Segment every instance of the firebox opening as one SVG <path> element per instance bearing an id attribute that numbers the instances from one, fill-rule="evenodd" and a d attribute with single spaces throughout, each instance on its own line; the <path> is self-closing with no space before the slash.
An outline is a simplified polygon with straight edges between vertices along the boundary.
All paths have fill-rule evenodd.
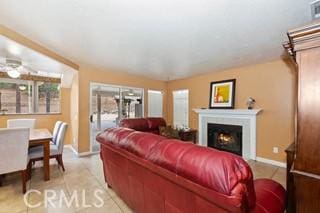
<path id="1" fill-rule="evenodd" d="M 242 156 L 242 126 L 234 125 L 216 124 L 212 123 L 208 123 L 208 146 L 214 148 L 224 151 L 226 151 Z"/>

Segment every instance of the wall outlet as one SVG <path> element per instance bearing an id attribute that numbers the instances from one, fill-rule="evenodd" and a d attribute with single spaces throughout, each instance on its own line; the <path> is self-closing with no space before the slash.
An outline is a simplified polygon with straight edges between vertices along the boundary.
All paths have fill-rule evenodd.
<path id="1" fill-rule="evenodd" d="M 279 148 L 277 147 L 273 147 L 273 153 L 279 153 Z"/>

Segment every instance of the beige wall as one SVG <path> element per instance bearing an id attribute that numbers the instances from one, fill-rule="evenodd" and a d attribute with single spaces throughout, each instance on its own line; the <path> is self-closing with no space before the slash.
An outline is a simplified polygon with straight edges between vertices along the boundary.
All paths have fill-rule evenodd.
<path id="1" fill-rule="evenodd" d="M 128 86 L 144 88 L 144 112 L 147 116 L 147 89 L 162 90 L 164 93 L 164 106 L 166 106 L 166 82 L 154 80 L 147 78 L 139 76 L 133 75 L 129 75 L 125 73 L 120 73 L 115 71 L 101 70 L 92 67 L 80 66 L 79 75 L 79 133 L 78 148 L 78 152 L 86 152 L 90 150 L 89 114 L 90 106 L 89 95 L 90 82 L 104 83 L 109 84 Z M 166 107 L 164 107 L 164 117 L 166 117 Z"/>
<path id="2" fill-rule="evenodd" d="M 287 146 L 293 142 L 294 122 L 295 72 L 289 61 L 279 61 L 272 62 L 233 69 L 196 76 L 180 80 L 172 81 L 168 82 L 167 93 L 167 115 L 168 122 L 172 124 L 173 117 L 172 112 L 172 91 L 180 89 L 189 89 L 189 125 L 193 128 L 197 128 L 198 122 L 197 114 L 191 110 L 195 108 L 209 107 L 209 92 L 210 82 L 215 81 L 236 78 L 236 95 L 235 108 L 246 108 L 246 101 L 248 97 L 252 97 L 256 99 L 256 103 L 255 108 L 260 108 L 264 110 L 257 118 L 257 156 L 274 160 L 285 162 L 285 155 L 284 151 Z M 274 146 L 279 147 L 279 154 L 275 154 L 271 151 Z"/>
<path id="3" fill-rule="evenodd" d="M 25 115 L 0 115 L 0 128 L 6 128 L 8 119 L 30 118 L 32 118 L 36 119 L 36 128 L 46 128 L 52 131 L 54 127 L 56 121 L 60 120 L 66 122 L 70 124 L 70 89 L 62 88 L 61 91 L 61 112 L 60 114 L 56 114 L 46 115 L 48 114 L 40 115 L 35 114 Z M 71 143 L 71 134 L 70 125 L 69 126 L 66 133 L 65 144 L 67 144 Z"/>

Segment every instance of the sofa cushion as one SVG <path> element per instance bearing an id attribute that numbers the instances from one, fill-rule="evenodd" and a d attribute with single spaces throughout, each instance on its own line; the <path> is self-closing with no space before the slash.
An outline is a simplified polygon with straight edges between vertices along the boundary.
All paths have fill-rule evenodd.
<path id="1" fill-rule="evenodd" d="M 166 126 L 166 122 L 163 118 L 159 117 L 149 117 L 147 118 L 146 118 L 148 122 L 149 130 L 159 130 L 159 127 L 162 126 Z"/>
<path id="2" fill-rule="evenodd" d="M 124 127 L 136 130 L 137 131 L 148 131 L 149 129 L 149 124 L 147 119 L 143 118 L 126 118 L 128 119 L 123 119 L 121 120 L 119 125 L 120 127 Z"/>
<path id="3" fill-rule="evenodd" d="M 164 140 L 157 144 L 157 146 L 153 149 L 151 151 L 147 156 L 147 159 L 152 162 L 175 173 L 177 172 L 176 170 L 178 159 L 189 149 L 193 147 L 191 143 L 186 143 L 179 140 L 173 139 L 166 139 L 168 140 Z"/>
<path id="4" fill-rule="evenodd" d="M 151 149 L 161 141 L 167 139 L 164 137 L 162 137 L 154 134 L 142 132 L 135 131 L 126 137 L 121 140 L 120 139 L 119 145 L 123 148 L 132 153 L 143 158 L 145 158 L 148 153 L 150 153 Z"/>
<path id="5" fill-rule="evenodd" d="M 285 210 L 285 204 L 286 206 L 284 199 L 286 193 L 283 187 L 278 183 L 272 180 L 268 179 L 258 179 L 254 181 L 254 186 L 256 194 L 256 204 L 252 212 L 281 212 L 284 208 Z"/>
<path id="6" fill-rule="evenodd" d="M 201 147 L 190 143 L 186 143 L 173 139 L 168 139 L 160 142 L 153 148 L 147 158 L 150 161 L 179 175 L 192 181 L 198 184 L 224 194 L 229 195 L 244 195 L 248 201 L 249 206 L 254 206 L 255 200 L 255 196 L 253 184 L 253 176 L 250 168 L 246 162 L 240 157 L 230 153 L 224 152 L 209 148 Z"/>
<path id="7" fill-rule="evenodd" d="M 248 164 L 240 157 L 230 153 L 224 152 L 214 149 L 202 147 L 193 144 L 193 147 L 183 154 L 178 161 L 177 166 L 177 174 L 189 179 L 201 185 L 212 189 L 218 192 L 228 195 L 232 195 L 235 193 L 242 193 L 242 190 L 238 190 L 237 187 L 240 187 L 245 190 L 249 190 L 251 194 L 253 191 L 253 184 L 246 186 L 237 186 L 237 184 L 242 183 L 252 183 L 253 176 L 250 168 Z M 252 200 L 250 201 L 254 203 L 256 197 L 252 196 L 247 198 Z"/>
<path id="8" fill-rule="evenodd" d="M 97 135 L 96 140 L 100 142 L 101 143 L 106 143 L 110 142 L 118 146 L 120 141 L 128 135 L 136 131 L 132 130 L 134 129 L 124 128 L 111 128 L 107 130 L 106 131 L 101 133 Z"/>

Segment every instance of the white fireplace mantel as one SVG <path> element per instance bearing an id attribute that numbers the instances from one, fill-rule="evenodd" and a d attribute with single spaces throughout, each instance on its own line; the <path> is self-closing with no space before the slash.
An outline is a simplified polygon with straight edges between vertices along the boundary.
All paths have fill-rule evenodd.
<path id="1" fill-rule="evenodd" d="M 250 109 L 252 110 L 246 109 L 194 109 L 192 110 L 199 114 L 209 114 L 226 115 L 232 115 L 236 116 L 237 115 L 254 116 L 258 114 L 263 109 Z"/>
<path id="2" fill-rule="evenodd" d="M 207 123 L 217 123 L 235 125 L 241 125 L 243 128 L 243 142 L 242 157 L 249 159 L 256 160 L 256 117 L 263 109 L 250 109 L 252 110 L 244 109 L 193 109 L 199 116 L 198 122 L 199 122 L 198 130 L 199 132 L 199 145 L 207 146 Z"/>

